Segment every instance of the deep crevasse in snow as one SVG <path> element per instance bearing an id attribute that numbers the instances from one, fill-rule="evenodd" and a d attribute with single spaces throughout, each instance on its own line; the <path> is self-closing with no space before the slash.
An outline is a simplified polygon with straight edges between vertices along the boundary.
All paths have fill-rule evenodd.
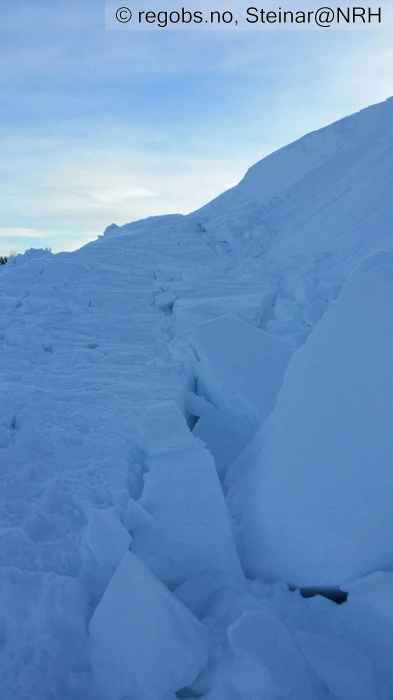
<path id="1" fill-rule="evenodd" d="M 195 464 L 194 459 L 203 460 L 206 481 L 195 471 L 199 485 L 210 483 L 210 493 L 222 499 L 210 457 L 201 445 L 186 444 L 190 437 L 173 405 L 184 411 L 195 434 L 208 441 L 230 432 L 235 453 L 250 439 L 258 421 L 245 384 L 234 393 L 233 366 L 223 366 L 221 378 L 216 370 L 226 349 L 225 336 L 213 325 L 215 359 L 198 328 L 206 322 L 224 315 L 249 323 L 290 353 L 307 338 L 332 301 L 339 295 L 343 282 L 363 258 L 381 248 L 392 249 L 393 100 L 378 105 L 290 145 L 251 168 L 240 185 L 190 216 L 158 217 L 122 227 L 110 227 L 104 237 L 72 254 L 51 255 L 40 251 L 20 257 L 0 271 L 0 459 L 3 496 L 0 504 L 0 590 L 3 603 L 0 619 L 1 687 L 3 700 L 64 698 L 64 700 L 87 700 L 98 696 L 91 679 L 88 624 L 121 558 L 124 557 L 131 536 L 140 559 L 174 589 L 176 599 L 202 621 L 209 634 L 209 663 L 202 670 L 193 692 L 214 700 L 288 697 L 293 700 L 332 698 L 390 698 L 392 687 L 390 639 L 392 620 L 387 602 L 376 609 L 369 600 L 390 600 L 391 574 L 359 587 L 340 609 L 325 600 L 305 600 L 282 584 L 248 583 L 238 574 L 228 575 L 227 564 L 192 572 L 192 564 L 203 554 L 199 537 L 207 537 L 211 521 L 202 513 L 196 530 L 190 516 L 200 508 L 197 498 L 183 533 L 186 505 L 170 482 L 172 458 L 175 473 Z M 173 443 L 154 448 L 160 415 L 174 411 Z M 226 536 L 231 572 L 237 567 L 223 500 L 221 524 L 212 534 L 219 544 Z M 180 581 L 182 557 L 176 556 L 193 535 L 193 556 Z M 282 381 L 278 373 L 274 382 L 267 351 L 261 368 L 272 380 L 272 404 Z M 160 501 L 157 488 L 173 498 L 174 515 Z M 220 453 L 221 479 L 229 466 L 233 453 Z M 246 366 L 247 348 L 239 338 L 239 371 Z M 155 584 L 146 584 L 157 606 L 161 600 Z M 181 673 L 168 683 L 168 698 L 176 689 Z M 242 478 L 232 465 L 230 479 Z M 243 452 L 239 464 L 251 464 Z M 166 440 L 170 432 L 166 424 L 162 432 Z"/>

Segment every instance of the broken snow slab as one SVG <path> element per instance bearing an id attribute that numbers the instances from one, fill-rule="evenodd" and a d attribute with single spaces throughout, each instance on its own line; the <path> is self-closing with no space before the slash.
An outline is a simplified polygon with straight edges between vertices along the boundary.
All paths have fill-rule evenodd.
<path id="1" fill-rule="evenodd" d="M 346 584 L 345 588 L 349 595 L 351 603 L 361 603 L 365 604 L 374 610 L 393 625 L 393 572 L 378 571 L 355 581 Z"/>
<path id="2" fill-rule="evenodd" d="M 199 418 L 193 431 L 208 447 L 214 456 L 219 473 L 224 474 L 228 466 L 234 461 L 273 408 L 292 350 L 286 342 L 232 316 L 223 316 L 198 327 L 191 342 L 197 358 L 194 369 L 196 378 L 195 394 L 189 393 L 186 398 L 186 407 L 190 414 Z"/>
<path id="3" fill-rule="evenodd" d="M 158 453 L 165 450 L 186 448 L 196 443 L 179 408 L 175 402 L 171 401 L 159 402 L 153 406 L 148 408 L 142 418 L 141 425 L 141 439 L 143 450 L 148 454 Z"/>
<path id="4" fill-rule="evenodd" d="M 285 625 L 271 608 L 266 605 L 261 607 L 258 611 L 249 611 L 242 614 L 228 629 L 228 639 L 234 654 L 239 656 L 257 660 L 261 666 L 268 671 L 274 691 L 274 696 L 295 698 L 310 697 L 313 681 L 310 675 L 308 666 L 293 637 Z"/>
<path id="5" fill-rule="evenodd" d="M 111 510 L 91 508 L 89 513 L 88 522 L 84 537 L 84 544 L 94 563 L 94 576 L 98 588 L 105 587 L 130 545 L 131 539 L 129 534 L 115 513 Z"/>
<path id="6" fill-rule="evenodd" d="M 227 313 L 229 308 L 235 314 L 242 318 L 256 318 L 260 312 L 261 302 L 261 293 L 254 294 L 241 292 L 240 294 L 229 294 L 221 296 L 197 297 L 192 298 L 186 297 L 175 301 L 174 308 L 176 328 L 176 335 L 179 336 L 193 334 L 195 327 L 213 321 Z"/>
<path id="7" fill-rule="evenodd" d="M 139 510 L 145 511 L 148 516 L 132 518 L 136 528 L 132 530 L 133 540 L 133 550 L 167 584 L 175 585 L 203 573 L 221 573 L 232 579 L 242 578 L 241 568 L 233 536 L 229 515 L 212 456 L 199 440 L 190 432 L 184 418 L 174 404 L 161 404 L 147 414 L 146 424 L 151 426 L 151 435 L 145 430 L 150 442 L 146 444 L 144 483 L 143 493 L 138 502 Z"/>
<path id="8" fill-rule="evenodd" d="M 299 648 L 315 673 L 322 683 L 329 689 L 331 696 L 339 700 L 347 700 L 352 697 L 358 700 L 368 700 L 378 697 L 375 685 L 374 671 L 372 661 L 364 654 L 354 647 L 346 640 L 342 640 L 338 636 L 333 639 L 325 636 L 307 632 L 308 633 L 298 631 L 295 635 Z"/>
<path id="9" fill-rule="evenodd" d="M 393 633 L 392 619 L 382 613 L 384 607 L 382 597 L 380 611 L 372 606 L 371 577 L 370 581 L 366 583 L 361 597 L 349 592 L 348 601 L 342 605 L 337 605 L 320 596 L 305 599 L 299 595 L 288 591 L 275 598 L 274 605 L 278 613 L 295 639 L 297 645 L 307 660 L 315 675 L 328 691 L 328 696 L 343 700 L 390 700 L 393 696 L 393 667 L 391 661 L 391 653 Z M 375 598 L 378 599 L 378 591 L 374 588 Z M 315 700 L 320 696 L 316 695 L 309 700 Z M 366 594 L 367 587 L 371 594 Z"/>
<path id="10" fill-rule="evenodd" d="M 148 470 L 145 477 L 145 490 L 140 504 L 152 515 L 154 528 L 137 530 L 133 534 L 133 548 L 143 559 L 147 558 L 151 567 L 155 570 L 169 583 L 177 584 L 192 576 L 198 575 L 203 572 L 226 572 L 229 576 L 238 578 L 241 574 L 240 564 L 236 550 L 228 512 L 215 468 L 213 458 L 202 446 L 192 449 L 166 453 L 148 458 L 146 465 Z"/>
<path id="11" fill-rule="evenodd" d="M 233 416 L 225 411 L 217 409 L 214 405 L 202 397 L 189 391 L 185 397 L 185 405 L 189 414 L 197 418 L 193 431 L 193 435 L 201 440 L 208 448 L 214 458 L 217 470 L 220 477 L 224 476 L 227 468 L 235 459 L 253 435 L 253 427 L 248 420 L 241 421 L 239 417 L 236 421 Z"/>
<path id="12" fill-rule="evenodd" d="M 198 327 L 193 335 L 192 344 L 199 361 L 196 368 L 199 394 L 203 395 L 217 407 L 234 415 L 246 412 L 251 420 L 258 424 L 263 421 L 272 409 L 286 369 L 292 350 L 287 343 L 237 318 L 230 316 L 223 316 Z"/>
<path id="13" fill-rule="evenodd" d="M 346 583 L 375 570 L 392 570 L 391 518 L 393 506 L 393 482 L 392 478 L 393 446 L 391 427 L 393 404 L 393 370 L 392 359 L 393 337 L 393 253 L 381 252 L 366 260 L 347 282 L 340 295 L 310 335 L 304 346 L 293 355 L 273 412 L 265 426 L 257 459 L 250 468 L 250 481 L 242 503 L 242 545 L 247 569 L 252 573 L 287 581 L 299 586 L 338 586 L 347 591 Z"/>
<path id="14" fill-rule="evenodd" d="M 95 612 L 90 624 L 90 646 L 92 669 L 100 700 L 123 700 L 128 697 L 140 700 L 157 700 L 171 697 L 178 690 L 192 683 L 207 662 L 207 638 L 205 629 L 193 616 L 133 554 L 128 552 L 118 567 Z"/>

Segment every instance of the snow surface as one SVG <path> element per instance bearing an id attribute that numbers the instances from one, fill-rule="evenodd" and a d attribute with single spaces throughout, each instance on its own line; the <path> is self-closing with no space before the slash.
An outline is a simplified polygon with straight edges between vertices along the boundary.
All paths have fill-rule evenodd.
<path id="1" fill-rule="evenodd" d="M 212 700 L 319 700 L 324 698 L 390 700 L 393 694 L 391 575 L 388 570 L 371 579 L 378 569 L 389 569 L 391 488 L 386 477 L 390 460 L 390 306 L 390 258 L 377 258 L 340 293 L 344 283 L 363 259 L 380 250 L 392 250 L 393 214 L 393 99 L 307 136 L 253 166 L 238 186 L 189 216 L 156 217 L 120 227 L 112 224 L 100 239 L 73 253 L 53 255 L 47 251 L 29 251 L 0 270 L 0 692 L 2 700 L 97 700 L 97 692 L 111 700 L 117 691 L 129 700 L 203 697 Z M 261 491 L 265 467 L 261 458 L 265 431 L 260 422 L 280 424 L 281 449 L 287 456 L 307 434 L 306 413 L 322 443 L 311 445 L 314 461 L 299 465 L 301 480 L 291 479 L 299 499 L 289 499 L 286 482 L 267 499 Z M 265 530 L 261 504 L 281 521 L 294 537 L 298 526 L 302 544 L 291 552 L 291 570 L 273 565 L 270 550 L 262 559 L 259 545 Z M 304 531 L 304 516 L 317 509 L 301 510 L 302 497 L 323 482 L 331 486 L 314 530 L 328 542 L 327 509 L 337 527 L 331 531 L 341 561 L 325 552 L 323 572 L 316 565 L 316 537 Z M 349 591 L 349 601 L 340 607 L 320 597 L 305 599 L 287 588 L 289 573 L 292 582 L 332 582 Z M 348 460 L 340 453 L 340 491 L 332 486 L 338 462 L 327 461 L 323 450 L 336 457 L 343 432 L 334 432 L 346 404 L 358 440 L 344 442 Z M 308 384 L 289 412 L 283 403 L 288 384 L 302 384 L 294 368 L 303 363 L 319 388 L 319 395 Z M 342 512 L 366 490 L 372 518 L 359 537 L 358 523 L 365 518 L 364 497 L 343 523 Z M 242 576 L 240 564 L 249 572 L 251 560 L 259 578 L 251 582 Z M 244 547 L 244 516 L 256 525 Z M 199 639 L 200 623 L 208 639 L 208 661 Z M 217 317 L 232 317 L 229 336 L 216 330 L 228 322 Z M 319 425 L 316 408 L 325 411 L 326 424 Z M 284 552 L 282 539 L 276 531 L 277 554 Z M 285 578 L 276 584 L 260 578 L 265 575 Z M 195 357 L 199 337 L 203 368 Z M 283 376 L 288 355 L 294 352 L 287 375 Z M 250 478 L 258 487 L 246 498 Z M 315 546 L 304 552 L 305 534 Z M 330 362 L 329 376 L 325 378 L 323 357 Z M 338 366 L 325 357 L 329 346 Z M 289 521 L 296 505 L 299 521 Z M 358 402 L 358 388 L 368 400 Z M 236 324 L 243 324 L 235 343 Z M 240 565 L 232 533 L 236 534 Z"/>

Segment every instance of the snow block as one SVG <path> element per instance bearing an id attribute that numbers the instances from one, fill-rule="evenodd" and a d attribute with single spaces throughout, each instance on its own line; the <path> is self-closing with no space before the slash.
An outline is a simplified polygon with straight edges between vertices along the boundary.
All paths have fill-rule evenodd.
<path id="1" fill-rule="evenodd" d="M 261 303 L 261 293 L 251 294 L 243 291 L 239 294 L 228 294 L 221 296 L 214 296 L 214 294 L 207 296 L 186 297 L 177 299 L 174 306 L 175 320 L 175 329 L 177 337 L 194 335 L 195 328 L 201 325 L 215 320 L 227 314 L 229 308 L 234 318 L 245 318 L 246 320 L 250 317 L 254 318 L 259 315 Z"/>
<path id="2" fill-rule="evenodd" d="M 371 660 L 375 671 L 375 681 L 377 688 L 374 696 L 370 693 L 369 697 L 378 697 L 382 700 L 389 700 L 393 695 L 393 669 L 391 661 L 391 641 L 393 637 L 393 573 L 389 572 L 378 571 L 363 578 L 349 583 L 345 586 L 348 592 L 348 601 L 345 606 L 349 623 L 345 633 L 347 639 L 353 638 L 353 645 L 361 645 L 363 654 Z"/>
<path id="3" fill-rule="evenodd" d="M 309 693 L 312 688 L 309 670 L 303 656 L 299 650 L 295 641 L 288 630 L 271 608 L 262 605 L 260 610 L 253 612 L 245 612 L 228 628 L 228 638 L 232 649 L 235 654 L 257 660 L 262 667 L 267 669 L 275 696 L 296 698 L 309 697 Z"/>
<path id="4" fill-rule="evenodd" d="M 192 343 L 198 359 L 195 369 L 197 381 L 197 394 L 208 400 L 203 404 L 190 394 L 187 399 L 187 408 L 191 414 L 199 417 L 193 433 L 204 442 L 215 457 L 217 468 L 220 474 L 232 463 L 271 411 L 285 372 L 292 350 L 285 342 L 266 333 L 237 318 L 229 316 L 223 316 L 199 327 L 195 333 Z"/>
<path id="5" fill-rule="evenodd" d="M 246 497 L 243 501 L 243 545 L 248 570 L 303 586 L 341 586 L 346 591 L 345 582 L 379 569 L 393 569 L 392 539 L 389 535 L 393 502 L 391 415 L 393 411 L 393 253 L 381 253 L 367 260 L 352 277 L 304 345 L 293 357 L 273 413 L 264 430 L 258 458 L 251 471 Z"/>
<path id="6" fill-rule="evenodd" d="M 381 571 L 376 572 L 358 580 L 346 584 L 345 588 L 349 594 L 351 604 L 363 604 L 372 610 L 393 627 L 393 573 Z"/>
<path id="7" fill-rule="evenodd" d="M 379 697 L 375 684 L 374 668 L 371 660 L 350 644 L 337 636 L 333 639 L 313 633 L 296 632 L 296 640 L 305 657 L 316 675 L 330 691 L 331 696 L 338 700 L 347 700 L 352 697 L 358 700 L 368 700 Z"/>
<path id="8" fill-rule="evenodd" d="M 196 443 L 176 403 L 172 401 L 163 401 L 148 409 L 142 419 L 141 432 L 141 440 L 144 451 L 148 454 L 159 453 L 166 450 L 175 449 L 186 448 Z"/>
<path id="9" fill-rule="evenodd" d="M 252 436 L 253 430 L 248 420 L 235 420 L 233 415 L 218 409 L 204 398 L 189 391 L 185 398 L 185 405 L 189 414 L 198 418 L 193 430 L 193 435 L 201 440 L 208 448 L 214 458 L 217 470 L 220 476 L 225 475 L 226 469 L 240 452 L 247 441 Z"/>
<path id="10" fill-rule="evenodd" d="M 260 330 L 236 317 L 223 316 L 215 320 L 199 326 L 194 335 L 192 343 L 199 359 L 197 368 L 198 382 L 202 388 L 202 393 L 217 407 L 235 415 L 246 411 L 251 421 L 258 424 L 264 420 L 271 410 L 291 354 L 291 348 L 283 341 Z"/>
<path id="11" fill-rule="evenodd" d="M 205 629 L 192 615 L 149 571 L 132 553 L 128 552 L 117 569 L 95 612 L 90 624 L 90 648 L 92 669 L 99 697 L 103 700 L 123 700 L 127 698 L 138 700 L 164 700 L 183 687 L 192 683 L 207 661 L 207 638 Z"/>
<path id="12" fill-rule="evenodd" d="M 86 546 L 91 553 L 98 567 L 98 577 L 105 587 L 129 547 L 131 539 L 129 534 L 125 528 L 121 523 L 113 511 L 96 509 L 92 508 L 89 514 L 89 518 L 84 540 Z"/>
<path id="13" fill-rule="evenodd" d="M 151 427 L 151 449 L 146 441 L 144 488 L 139 504 L 151 517 L 151 521 L 147 518 L 135 518 L 136 527 L 133 531 L 133 550 L 154 572 L 159 578 L 172 585 L 183 583 L 187 579 L 205 573 L 225 574 L 228 578 L 243 578 L 231 527 L 230 519 L 212 456 L 187 428 L 185 420 L 174 404 L 161 406 L 162 416 L 157 408 L 146 415 L 145 424 Z"/>

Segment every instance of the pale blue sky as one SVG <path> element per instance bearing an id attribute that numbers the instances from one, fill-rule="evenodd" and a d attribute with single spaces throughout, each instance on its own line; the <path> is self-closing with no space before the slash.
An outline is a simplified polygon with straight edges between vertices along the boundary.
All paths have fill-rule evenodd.
<path id="1" fill-rule="evenodd" d="M 122 223 L 151 214 L 191 211 L 238 181 L 249 166 L 276 148 L 310 131 L 393 94 L 392 25 L 388 21 L 379 29 L 333 30 L 209 30 L 116 31 L 105 29 L 105 4 L 98 0 L 14 0 L 1 18 L 0 123 L 1 152 L 0 171 L 0 254 L 31 247 L 50 246 L 55 250 L 72 249 L 97 236 L 110 222 Z M 150 5 L 142 0 L 138 3 L 119 3 L 141 8 Z"/>

